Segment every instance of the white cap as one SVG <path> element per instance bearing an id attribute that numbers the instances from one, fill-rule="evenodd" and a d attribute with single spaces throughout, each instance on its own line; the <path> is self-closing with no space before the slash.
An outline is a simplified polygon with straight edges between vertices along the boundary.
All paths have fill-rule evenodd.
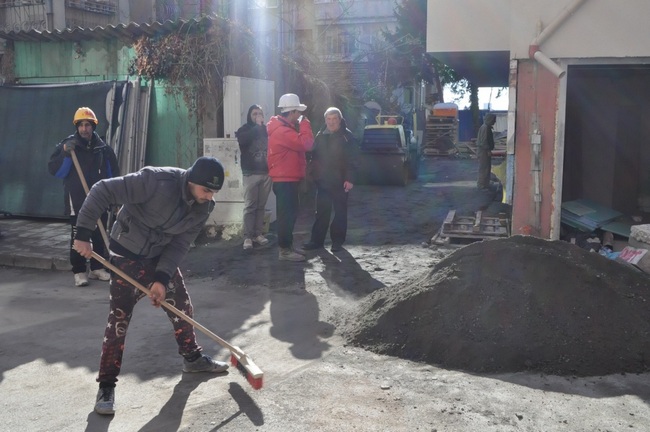
<path id="1" fill-rule="evenodd" d="M 303 112 L 308 107 L 305 105 L 300 103 L 299 97 L 295 94 L 288 93 L 290 94 L 285 94 L 279 98 L 278 108 L 280 108 L 282 113 L 291 111 L 296 110 Z"/>

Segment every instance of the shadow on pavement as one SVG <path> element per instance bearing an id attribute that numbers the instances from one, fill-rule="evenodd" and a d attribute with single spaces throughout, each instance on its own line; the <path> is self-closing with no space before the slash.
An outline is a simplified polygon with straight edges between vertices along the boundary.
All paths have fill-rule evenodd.
<path id="1" fill-rule="evenodd" d="M 170 398 L 161 409 L 158 415 L 154 417 L 141 428 L 139 432 L 155 432 L 167 430 L 171 431 L 179 429 L 186 405 L 190 395 L 200 384 L 211 379 L 228 375 L 228 372 L 218 374 L 192 374 L 184 373 L 181 379 L 176 385 Z"/>
<path id="2" fill-rule="evenodd" d="M 320 274 L 331 290 L 339 295 L 343 292 L 349 293 L 358 297 L 362 297 L 379 289 L 385 286 L 383 283 L 375 279 L 357 263 L 356 259 L 344 248 L 340 251 L 331 254 L 326 250 L 321 250 L 318 254 L 325 266 L 324 270 Z"/>
<path id="3" fill-rule="evenodd" d="M 246 392 L 242 387 L 235 383 L 231 383 L 228 391 L 231 395 L 234 401 L 238 404 L 239 410 L 224 420 L 211 431 L 216 431 L 226 426 L 234 419 L 243 414 L 248 417 L 251 422 L 256 426 L 264 426 L 264 417 L 262 412 L 254 401 Z"/>

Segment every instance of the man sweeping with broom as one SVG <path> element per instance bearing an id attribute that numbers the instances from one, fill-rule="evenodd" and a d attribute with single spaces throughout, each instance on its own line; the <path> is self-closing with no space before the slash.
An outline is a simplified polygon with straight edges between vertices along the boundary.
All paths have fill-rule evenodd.
<path id="1" fill-rule="evenodd" d="M 207 220 L 214 207 L 213 195 L 220 190 L 224 181 L 224 168 L 216 158 L 201 157 L 188 169 L 146 167 L 135 173 L 98 182 L 90 191 L 77 217 L 77 231 L 73 248 L 86 259 L 92 256 L 91 236 L 99 216 L 110 206 L 122 205 L 112 229 L 110 239 L 111 264 L 122 272 L 149 289 L 151 303 L 158 308 L 164 300 L 174 305 L 189 317 L 193 316 L 193 307 L 178 266 Z M 98 377 L 99 387 L 95 408 L 98 414 L 110 415 L 115 413 L 115 387 L 120 371 L 126 334 L 135 304 L 146 295 L 119 275 L 113 272 L 110 284 L 110 311 L 105 332 Z M 179 354 L 183 357 L 183 372 L 225 372 L 229 367 L 227 363 L 217 361 L 202 353 L 197 344 L 193 325 L 166 311 L 173 325 Z"/>

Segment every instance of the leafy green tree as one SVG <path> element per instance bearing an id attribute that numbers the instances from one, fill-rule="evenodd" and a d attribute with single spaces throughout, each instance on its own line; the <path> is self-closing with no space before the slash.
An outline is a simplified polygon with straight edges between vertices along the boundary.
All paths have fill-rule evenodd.
<path id="1" fill-rule="evenodd" d="M 427 0 L 404 0 L 395 7 L 395 15 L 397 19 L 397 25 L 394 32 L 384 32 L 384 37 L 391 48 L 385 58 L 387 74 L 387 82 L 399 85 L 406 83 L 410 80 L 423 80 L 428 83 L 436 85 L 441 93 L 443 85 L 449 85 L 452 91 L 460 96 L 469 93 L 470 99 L 470 109 L 473 113 L 476 130 L 478 126 L 478 87 L 464 77 L 457 74 L 453 69 L 426 53 L 427 11 Z"/>
<path id="2" fill-rule="evenodd" d="M 380 50 L 373 55 L 371 60 L 378 65 L 373 70 L 383 72 L 386 85 L 393 87 L 420 80 L 435 85 L 441 90 L 443 85 L 450 84 L 462 89 L 462 78 L 457 75 L 455 71 L 426 53 L 427 5 L 427 0 L 405 0 L 397 4 L 394 12 L 397 21 L 395 31 L 384 31 L 383 35 L 386 42 L 385 50 Z"/>

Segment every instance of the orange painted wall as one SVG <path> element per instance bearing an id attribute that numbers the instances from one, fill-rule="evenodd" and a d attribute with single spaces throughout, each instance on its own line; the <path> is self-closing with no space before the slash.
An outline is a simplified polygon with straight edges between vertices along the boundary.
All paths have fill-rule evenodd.
<path id="1" fill-rule="evenodd" d="M 543 67 L 532 60 L 519 61 L 517 75 L 516 128 L 514 148 L 515 160 L 512 217 L 512 233 L 533 235 L 543 238 L 550 238 L 553 188 L 554 154 L 556 127 L 557 99 L 559 80 Z M 532 170 L 533 165 L 533 147 L 531 143 L 531 136 L 536 127 L 541 134 L 540 171 L 539 179 L 541 198 L 538 211 L 536 211 L 534 174 Z"/>

